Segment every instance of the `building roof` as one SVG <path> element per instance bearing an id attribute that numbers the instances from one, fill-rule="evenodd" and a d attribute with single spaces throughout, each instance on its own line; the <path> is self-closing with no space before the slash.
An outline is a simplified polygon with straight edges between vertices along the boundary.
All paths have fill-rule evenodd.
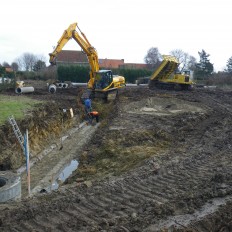
<path id="1" fill-rule="evenodd" d="M 5 71 L 8 72 L 13 72 L 13 69 L 10 67 L 5 67 Z"/>
<path id="2" fill-rule="evenodd" d="M 119 68 L 125 68 L 140 69 L 144 69 L 148 68 L 147 64 L 139 63 L 124 63 L 124 64 L 119 66 Z"/>
<path id="3" fill-rule="evenodd" d="M 65 64 L 82 64 L 89 65 L 88 59 L 86 54 L 81 51 L 67 50 L 62 50 L 57 55 L 56 63 L 58 64 L 60 63 Z M 100 68 L 108 69 L 119 68 L 147 68 L 147 65 L 145 64 L 128 63 L 124 63 L 124 59 L 110 59 L 104 58 L 106 59 L 98 59 Z"/>
<path id="4" fill-rule="evenodd" d="M 88 59 L 86 54 L 81 51 L 67 50 L 61 50 L 63 51 L 59 51 L 61 52 L 57 54 L 57 58 L 56 61 L 58 63 L 88 63 Z"/>
<path id="5" fill-rule="evenodd" d="M 103 68 L 119 68 L 119 66 L 124 64 L 124 59 L 110 59 L 104 58 L 106 59 L 99 59 L 99 66 Z"/>

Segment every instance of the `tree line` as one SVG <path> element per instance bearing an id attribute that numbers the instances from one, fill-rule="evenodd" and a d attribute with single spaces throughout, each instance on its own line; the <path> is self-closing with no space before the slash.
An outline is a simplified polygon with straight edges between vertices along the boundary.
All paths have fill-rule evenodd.
<path id="1" fill-rule="evenodd" d="M 203 49 L 198 52 L 199 58 L 199 62 L 196 61 L 198 60 L 194 57 L 185 52 L 180 49 L 176 49 L 171 51 L 170 54 L 171 55 L 176 57 L 180 63 L 177 71 L 182 72 L 180 71 L 188 70 L 192 71 L 194 80 L 199 81 L 197 82 L 211 83 L 209 84 L 215 83 L 226 82 L 230 84 L 232 84 L 232 57 L 229 58 L 226 64 L 226 68 L 222 71 L 218 72 L 219 73 L 214 72 L 214 65 L 211 63 L 209 57 L 211 56 Z M 150 68 L 154 70 L 158 67 L 162 60 L 162 57 L 157 47 L 153 47 L 148 50 L 147 54 L 144 59 L 145 63 L 147 63 L 150 67 Z"/>
<path id="2" fill-rule="evenodd" d="M 86 82 L 89 77 L 89 67 L 77 66 L 73 65 L 69 66 L 61 66 L 56 69 L 55 73 L 50 71 L 46 71 L 46 58 L 41 55 L 37 55 L 30 53 L 24 53 L 14 61 L 11 65 L 5 61 L 0 66 L 0 77 L 5 73 L 5 68 L 9 67 L 15 72 L 21 74 L 29 73 L 26 77 L 32 78 L 51 79 L 55 77 L 62 81 L 75 81 Z M 226 68 L 221 72 L 215 73 L 214 70 L 214 65 L 211 63 L 209 57 L 211 56 L 203 49 L 198 52 L 199 56 L 199 61 L 194 57 L 185 52 L 180 49 L 170 51 L 170 55 L 175 56 L 179 61 L 178 71 L 180 72 L 185 70 L 189 70 L 193 72 L 194 76 L 194 80 L 198 81 L 209 82 L 213 79 L 221 78 L 227 81 L 231 79 L 232 73 L 232 57 L 229 58 L 226 64 Z M 127 82 L 134 83 L 137 78 L 151 75 L 156 69 L 162 61 L 162 56 L 157 47 L 151 47 L 147 52 L 144 58 L 144 62 L 148 65 L 146 69 L 114 69 L 113 73 L 125 76 Z"/>
<path id="3" fill-rule="evenodd" d="M 10 64 L 8 62 L 4 61 L 0 66 L 7 68 L 12 68 L 12 70 L 16 72 L 19 71 L 35 71 L 35 72 L 40 70 L 46 68 L 46 58 L 42 55 L 37 55 L 30 53 L 24 53 L 19 57 L 15 59 L 15 61 Z"/>

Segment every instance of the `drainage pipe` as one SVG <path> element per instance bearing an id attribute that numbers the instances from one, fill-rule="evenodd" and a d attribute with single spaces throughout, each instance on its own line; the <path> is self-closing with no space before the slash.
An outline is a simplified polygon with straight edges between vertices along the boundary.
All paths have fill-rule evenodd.
<path id="1" fill-rule="evenodd" d="M 15 89 L 15 92 L 19 94 L 22 93 L 29 93 L 34 92 L 34 87 L 19 87 Z"/>
<path id="2" fill-rule="evenodd" d="M 87 86 L 87 83 L 76 83 L 72 82 L 71 85 L 71 87 L 86 86 Z"/>
<path id="3" fill-rule="evenodd" d="M 63 84 L 61 83 L 57 83 L 57 87 L 60 88 L 64 87 L 63 86 Z"/>
<path id="4" fill-rule="evenodd" d="M 51 93 L 55 93 L 56 91 L 56 85 L 52 84 L 51 84 L 48 89 L 49 89 L 50 94 Z"/>
<path id="5" fill-rule="evenodd" d="M 67 83 L 63 83 L 63 87 L 62 85 L 63 88 L 68 88 L 68 84 Z"/>
<path id="6" fill-rule="evenodd" d="M 68 88 L 68 83 L 58 83 L 55 85 L 59 88 Z"/>

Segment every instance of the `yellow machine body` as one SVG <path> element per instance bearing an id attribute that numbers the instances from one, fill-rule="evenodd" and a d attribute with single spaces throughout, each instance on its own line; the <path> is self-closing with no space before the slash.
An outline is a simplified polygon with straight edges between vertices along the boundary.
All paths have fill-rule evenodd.
<path id="1" fill-rule="evenodd" d="M 83 32 L 80 29 L 77 25 L 77 23 L 74 23 L 69 26 L 67 30 L 65 30 L 53 52 L 49 54 L 50 58 L 49 62 L 52 64 L 56 64 L 56 57 L 57 55 L 63 48 L 68 41 L 73 38 L 76 41 L 86 54 L 89 62 L 90 68 L 90 72 L 88 84 L 88 89 L 92 90 L 94 92 L 100 92 L 105 93 L 107 92 L 116 90 L 125 86 L 125 78 L 121 76 L 120 78 L 118 77 L 114 77 L 111 70 L 100 70 L 99 67 L 98 55 L 96 50 L 90 43 Z M 78 28 L 81 34 L 79 34 L 76 30 L 76 28 Z"/>
<path id="2" fill-rule="evenodd" d="M 177 68 L 178 68 L 179 64 L 178 60 L 173 56 L 163 55 L 163 60 L 159 66 L 150 77 L 149 86 L 151 88 L 155 86 L 159 87 L 164 88 L 166 87 L 170 89 L 173 88 L 190 89 L 194 83 L 190 78 L 190 71 L 185 71 L 181 73 L 176 72 Z"/>

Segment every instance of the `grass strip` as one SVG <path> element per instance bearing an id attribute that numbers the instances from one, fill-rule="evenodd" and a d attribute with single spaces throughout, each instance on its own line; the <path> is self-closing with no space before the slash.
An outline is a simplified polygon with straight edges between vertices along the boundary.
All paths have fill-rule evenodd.
<path id="1" fill-rule="evenodd" d="M 22 119 L 27 111 L 28 111 L 37 105 L 42 103 L 43 102 L 33 99 L 32 99 L 26 96 L 21 95 L 15 96 L 8 96 L 0 94 L 0 125 L 4 124 L 8 118 L 8 117 L 12 115 L 16 118 L 14 119 Z"/>

